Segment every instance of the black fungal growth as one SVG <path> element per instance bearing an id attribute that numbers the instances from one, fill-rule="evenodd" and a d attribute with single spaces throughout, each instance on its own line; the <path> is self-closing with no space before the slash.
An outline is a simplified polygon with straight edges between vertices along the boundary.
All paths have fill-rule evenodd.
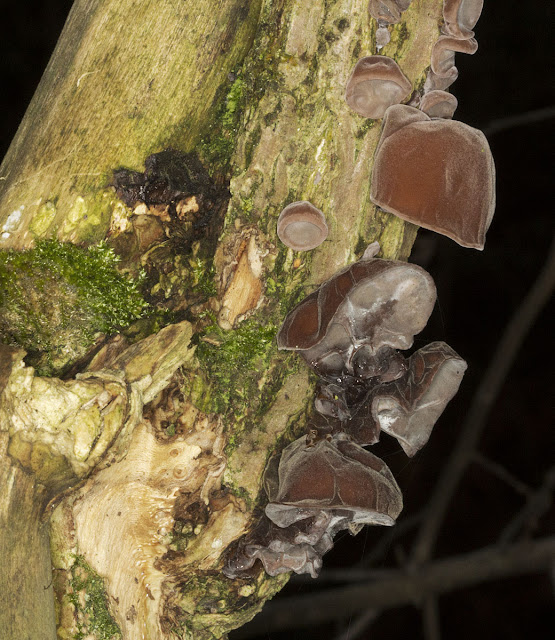
<path id="1" fill-rule="evenodd" d="M 220 209 L 229 196 L 228 190 L 217 185 L 212 179 L 196 155 L 168 149 L 148 156 L 145 161 L 145 169 L 143 173 L 122 168 L 113 172 L 113 184 L 120 199 L 132 209 L 143 203 L 151 210 L 156 210 L 166 229 L 166 235 L 175 241 L 181 242 L 184 250 L 188 250 L 192 243 L 207 234 L 212 235 L 210 227 L 218 224 Z"/>
<path id="2" fill-rule="evenodd" d="M 396 261 L 375 259 L 371 250 L 364 258 L 338 273 L 295 307 L 287 316 L 278 334 L 278 348 L 296 351 L 319 376 L 314 405 L 316 411 L 307 424 L 307 434 L 290 444 L 281 455 L 270 460 L 265 473 L 265 489 L 269 499 L 264 516 L 253 530 L 239 542 L 224 571 L 229 578 L 250 570 L 258 559 L 268 574 L 275 575 L 285 572 L 309 573 L 315 578 L 322 565 L 322 557 L 333 545 L 333 536 L 345 528 L 355 535 L 366 524 L 393 525 L 402 508 L 401 492 L 387 464 L 362 447 L 377 443 L 382 431 L 396 438 L 407 455 L 412 456 L 426 444 L 434 424 L 456 392 L 467 365 L 445 342 L 435 342 L 420 349 L 407 359 L 397 351 L 411 348 L 414 337 L 426 324 L 436 301 L 435 285 L 429 274 L 415 265 Z"/>

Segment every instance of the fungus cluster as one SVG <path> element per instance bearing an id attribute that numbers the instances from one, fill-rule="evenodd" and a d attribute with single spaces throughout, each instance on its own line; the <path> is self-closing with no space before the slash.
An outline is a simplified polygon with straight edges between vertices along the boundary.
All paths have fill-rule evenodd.
<path id="1" fill-rule="evenodd" d="M 296 351 L 319 377 L 314 407 L 316 411 L 307 424 L 307 433 L 284 449 L 280 458 L 271 459 L 265 474 L 265 488 L 269 501 L 259 525 L 241 541 L 224 571 L 230 578 L 239 575 L 259 559 L 270 576 L 291 570 L 317 576 L 323 554 L 331 548 L 334 535 L 342 529 L 356 534 L 363 524 L 393 525 L 402 508 L 402 495 L 386 463 L 362 447 L 377 443 L 381 430 L 396 438 L 407 455 L 412 456 L 426 443 L 435 422 L 458 388 L 467 364 L 444 342 L 436 342 L 420 349 L 407 359 L 397 351 L 411 348 L 415 335 L 424 328 L 435 304 L 436 292 L 432 278 L 421 267 L 403 262 L 374 258 L 372 249 L 359 261 L 339 272 L 296 306 L 287 316 L 278 334 L 278 348 Z"/>
<path id="2" fill-rule="evenodd" d="M 347 84 L 346 103 L 363 117 L 384 118 L 381 138 L 377 148 L 371 188 L 371 200 L 384 210 L 411 222 L 450 237 L 462 246 L 483 250 L 487 230 L 491 222 L 495 207 L 495 170 L 492 155 L 485 136 L 479 131 L 465 124 L 451 120 L 457 107 L 457 99 L 445 90 L 459 77 L 455 62 L 455 53 L 475 54 L 478 46 L 472 30 L 481 15 L 483 0 L 445 0 L 443 4 L 444 25 L 431 53 L 430 68 L 421 95 L 415 94 L 410 102 L 420 108 L 400 104 L 410 92 L 410 83 L 394 61 L 384 56 L 371 56 L 358 62 Z M 410 2 L 370 2 L 369 13 L 381 26 L 399 21 L 401 13 Z M 371 67 L 377 69 L 389 69 L 392 75 L 386 87 L 382 75 L 369 80 Z M 394 70 L 396 74 L 397 92 L 392 91 Z M 402 92 L 403 78 L 408 82 L 408 89 Z"/>
<path id="3" fill-rule="evenodd" d="M 364 448 L 378 442 L 382 431 L 396 438 L 407 456 L 414 456 L 427 442 L 436 421 L 458 389 L 467 366 L 465 361 L 444 342 L 434 342 L 405 357 L 399 352 L 411 348 L 414 336 L 424 329 L 436 301 L 436 288 L 430 275 L 417 265 L 375 258 L 380 246 L 373 242 L 359 261 L 338 272 L 289 312 L 277 336 L 278 348 L 297 352 L 318 377 L 313 411 L 305 433 L 268 462 L 263 483 L 269 501 L 256 527 L 239 540 L 223 571 L 229 577 L 240 576 L 259 560 L 270 576 L 290 571 L 316 576 L 337 532 L 346 529 L 355 535 L 364 524 L 393 525 L 402 508 L 402 494 L 386 463 Z M 444 0 L 442 33 L 433 47 L 429 71 L 423 90 L 412 95 L 409 105 L 401 103 L 411 95 L 412 84 L 395 61 L 379 54 L 359 59 L 346 85 L 345 103 L 362 118 L 384 118 L 372 176 L 371 200 L 381 208 L 411 222 L 446 235 L 463 246 L 482 249 L 495 206 L 495 169 L 487 140 L 480 131 L 452 119 L 458 100 L 445 90 L 456 80 L 455 52 L 474 53 L 478 47 L 472 30 L 480 15 L 484 0 Z M 307 201 L 286 206 L 278 221 L 278 237 L 295 251 L 314 248 L 328 235 L 323 214 Z M 376 46 L 378 51 L 389 42 L 389 26 L 398 22 L 412 0 L 369 0 L 369 15 L 377 21 Z"/>

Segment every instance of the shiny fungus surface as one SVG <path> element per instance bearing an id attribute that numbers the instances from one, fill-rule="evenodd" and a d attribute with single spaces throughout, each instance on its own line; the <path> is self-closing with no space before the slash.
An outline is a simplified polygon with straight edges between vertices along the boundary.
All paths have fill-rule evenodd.
<path id="1" fill-rule="evenodd" d="M 285 207 L 280 214 L 277 224 L 277 232 L 281 241 L 289 247 L 296 251 L 305 251 L 313 249 L 321 244 L 326 238 L 328 234 L 328 229 L 324 214 L 308 201 L 294 202 Z"/>
<path id="2" fill-rule="evenodd" d="M 329 440 L 321 440 L 313 445 L 307 445 L 305 437 L 300 438 L 284 449 L 278 466 L 279 488 L 277 493 L 266 507 L 266 515 L 279 527 L 287 527 L 300 520 L 317 515 L 321 510 L 346 520 L 342 528 L 347 528 L 348 523 L 392 525 L 402 509 L 402 499 L 399 487 L 386 464 L 380 459 L 353 442 L 346 436 L 340 434 Z"/>
<path id="3" fill-rule="evenodd" d="M 486 234 L 495 210 L 495 167 L 487 140 L 482 132 L 458 121 L 429 118 L 425 113 L 405 105 L 396 105 L 389 109 L 384 120 L 380 141 L 377 148 L 371 186 L 371 200 L 383 209 L 415 224 L 448 236 L 462 246 L 483 250 Z"/>
<path id="4" fill-rule="evenodd" d="M 385 357 L 396 349 L 409 349 L 415 336 L 424 328 L 435 304 L 436 290 L 432 278 L 420 267 L 405 262 L 372 258 L 359 261 L 340 271 L 297 305 L 286 317 L 277 337 L 278 348 L 297 351 L 320 375 L 341 376 L 346 374 L 367 377 L 387 374 L 382 370 Z"/>
<path id="5" fill-rule="evenodd" d="M 345 99 L 350 108 L 363 117 L 375 119 L 382 118 L 388 107 L 394 104 L 398 104 L 410 94 L 412 86 L 395 61 L 387 56 L 376 55 L 362 58 L 356 64 L 346 86 Z"/>

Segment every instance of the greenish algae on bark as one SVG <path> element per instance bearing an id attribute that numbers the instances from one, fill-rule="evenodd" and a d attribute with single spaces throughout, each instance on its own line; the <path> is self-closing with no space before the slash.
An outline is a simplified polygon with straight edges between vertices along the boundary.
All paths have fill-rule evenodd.
<path id="1" fill-rule="evenodd" d="M 253 39 L 260 8 L 260 1 L 250 2 L 205 0 L 193 4 L 166 0 L 154 3 L 138 3 L 131 0 L 105 0 L 92 3 L 87 0 L 78 0 L 74 4 L 56 49 L 13 142 L 0 168 L 0 227 L 6 236 L 0 238 L 0 248 L 20 248 L 28 247 L 35 237 L 56 235 L 62 240 L 95 242 L 105 237 L 112 209 L 118 201 L 109 186 L 113 169 L 123 166 L 140 170 L 148 154 L 170 146 L 188 151 L 195 146 L 209 123 L 218 89 L 227 81 L 227 75 L 241 62 Z M 10 215 L 16 213 L 9 230 L 2 229 Z"/>

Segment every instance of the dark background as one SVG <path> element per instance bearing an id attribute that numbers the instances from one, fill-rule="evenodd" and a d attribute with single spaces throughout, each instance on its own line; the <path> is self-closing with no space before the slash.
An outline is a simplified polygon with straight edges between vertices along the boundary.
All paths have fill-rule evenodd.
<path id="1" fill-rule="evenodd" d="M 551 46 L 555 17 L 551 0 L 524 2 L 520 0 L 487 0 L 475 33 L 480 47 L 474 57 L 456 54 L 460 77 L 451 89 L 460 102 L 455 118 L 487 132 L 497 168 L 497 209 L 483 252 L 463 248 L 446 238 L 421 230 L 411 258 L 429 270 L 438 285 L 439 303 L 425 332 L 417 338 L 416 347 L 436 339 L 445 340 L 470 363 L 460 391 L 439 422 L 427 447 L 412 460 L 406 458 L 395 441 L 387 438 L 373 449 L 392 469 L 404 493 L 405 509 L 399 522 L 421 511 L 458 436 L 463 419 L 507 322 L 532 285 L 545 260 L 553 237 L 554 204 L 552 155 L 555 116 L 554 59 Z M 533 490 L 541 485 L 548 469 L 554 464 L 553 409 L 553 306 L 551 302 L 532 327 L 492 409 L 479 446 L 480 453 L 499 464 Z M 529 636 L 541 640 L 555 637 L 554 586 L 547 573 L 478 585 L 439 597 L 442 639 L 519 640 Z M 27 1 L 2 7 L 3 28 L 0 40 L 0 75 L 2 82 L 0 133 L 0 158 L 5 153 L 47 63 L 72 3 L 68 0 Z M 469 466 L 451 504 L 434 555 L 438 558 L 460 554 L 496 543 L 506 526 L 525 503 L 524 496 L 475 462 Z M 294 577 L 278 598 L 293 596 L 328 587 L 326 569 L 357 567 L 385 534 L 381 528 L 367 528 L 356 537 L 340 536 L 334 549 L 325 558 L 321 581 Z M 389 611 L 356 637 L 367 639 L 425 638 L 419 610 L 413 606 Z M 270 630 L 260 638 L 335 639 L 348 628 L 348 618 L 312 629 L 277 633 Z M 553 535 L 555 528 L 553 503 L 521 530 L 516 540 Z M 394 569 L 411 550 L 412 532 L 393 540 L 374 566 Z M 505 118 L 529 114 L 514 127 Z"/>

